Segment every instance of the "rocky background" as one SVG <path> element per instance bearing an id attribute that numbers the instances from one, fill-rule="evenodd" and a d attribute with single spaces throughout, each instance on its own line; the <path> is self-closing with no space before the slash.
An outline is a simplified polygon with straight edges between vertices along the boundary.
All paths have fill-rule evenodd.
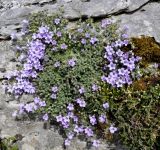
<path id="1" fill-rule="evenodd" d="M 55 126 L 48 129 L 44 129 L 44 122 L 35 121 L 31 121 L 28 119 L 15 121 L 11 114 L 18 108 L 20 102 L 26 102 L 32 100 L 32 98 L 24 95 L 20 99 L 16 99 L 6 94 L 3 88 L 2 83 L 4 80 L 4 76 L 16 68 L 15 54 L 12 48 L 12 44 L 10 36 L 12 32 L 19 32 L 21 28 L 21 21 L 27 18 L 31 13 L 47 10 L 49 14 L 58 12 L 60 7 L 64 9 L 64 16 L 72 22 L 80 18 L 86 18 L 91 17 L 100 20 L 107 17 L 111 17 L 116 20 L 121 20 L 120 24 L 120 28 L 126 25 L 129 27 L 129 36 L 133 37 L 134 36 L 147 35 L 155 38 L 157 42 L 160 42 L 160 3 L 156 0 L 0 0 L 0 137 L 14 136 L 15 134 L 22 135 L 22 137 L 18 142 L 20 150 L 63 150 L 63 137 L 59 133 Z M 73 150 L 84 150 L 88 149 L 86 146 L 86 142 L 82 140 L 76 139 L 68 149 Z M 115 149 L 119 150 L 124 149 L 119 146 L 109 144 L 103 141 L 98 150 L 108 150 Z"/>

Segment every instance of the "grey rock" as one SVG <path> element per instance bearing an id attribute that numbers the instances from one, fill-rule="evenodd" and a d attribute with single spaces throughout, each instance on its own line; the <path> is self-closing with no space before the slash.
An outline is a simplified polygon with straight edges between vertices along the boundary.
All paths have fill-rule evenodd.
<path id="1" fill-rule="evenodd" d="M 114 18 L 122 20 L 121 21 L 120 26 L 122 29 L 124 25 L 127 25 L 129 29 L 128 32 L 129 36 L 131 37 L 136 36 L 147 35 L 155 38 L 157 42 L 160 42 L 160 27 L 159 29 L 160 21 L 160 15 L 159 17 L 160 11 L 160 3 L 151 3 L 143 7 L 143 10 L 146 10 L 144 11 L 138 11 L 132 14 L 123 14 Z"/>
<path id="2" fill-rule="evenodd" d="M 0 72 L 4 73 L 6 70 L 5 68 L 0 68 Z"/>
<path id="3" fill-rule="evenodd" d="M 25 143 L 25 144 L 22 145 L 22 150 L 35 150 L 35 148 L 30 145 Z"/>

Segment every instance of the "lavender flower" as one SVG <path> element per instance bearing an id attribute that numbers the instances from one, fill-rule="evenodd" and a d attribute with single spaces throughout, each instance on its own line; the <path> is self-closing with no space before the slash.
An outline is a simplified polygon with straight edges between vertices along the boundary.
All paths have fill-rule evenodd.
<path id="1" fill-rule="evenodd" d="M 82 44 L 86 44 L 86 39 L 82 39 L 81 42 Z"/>
<path id="2" fill-rule="evenodd" d="M 85 91 L 84 87 L 81 87 L 79 90 L 80 95 L 81 94 L 85 93 Z"/>
<path id="3" fill-rule="evenodd" d="M 61 49 L 66 50 L 68 46 L 64 43 L 62 44 L 61 45 Z"/>
<path id="4" fill-rule="evenodd" d="M 76 64 L 75 60 L 76 61 L 73 57 L 72 59 L 68 60 L 68 64 L 70 67 L 74 67 Z"/>
<path id="5" fill-rule="evenodd" d="M 69 132 L 67 136 L 69 140 L 72 140 L 74 136 L 74 133 L 73 132 Z"/>
<path id="6" fill-rule="evenodd" d="M 67 146 L 69 146 L 71 142 L 69 139 L 65 139 L 64 145 Z"/>
<path id="7" fill-rule="evenodd" d="M 54 93 L 52 93 L 51 96 L 51 98 L 55 100 L 56 98 L 57 100 L 57 95 Z"/>
<path id="8" fill-rule="evenodd" d="M 104 109 L 108 109 L 109 107 L 109 103 L 104 103 L 103 106 Z"/>
<path id="9" fill-rule="evenodd" d="M 93 84 L 92 87 L 92 91 L 95 91 L 93 92 L 98 91 L 99 87 L 95 84 Z"/>
<path id="10" fill-rule="evenodd" d="M 107 27 L 106 26 L 111 24 L 112 23 L 111 20 L 107 19 L 104 19 L 103 21 L 102 19 L 101 26 L 103 28 Z"/>
<path id="11" fill-rule="evenodd" d="M 80 27 L 77 31 L 80 33 L 84 32 L 83 31 L 82 27 L 81 29 Z"/>
<path id="12" fill-rule="evenodd" d="M 32 112 L 33 111 L 33 107 L 32 104 L 26 104 L 24 107 L 24 109 L 28 112 Z"/>
<path id="13" fill-rule="evenodd" d="M 98 124 L 97 123 L 95 115 L 91 116 L 89 116 L 90 122 L 92 125 Z"/>
<path id="14" fill-rule="evenodd" d="M 44 101 L 42 101 L 38 104 L 42 107 L 45 107 L 46 106 L 46 102 Z"/>
<path id="15" fill-rule="evenodd" d="M 58 18 L 57 17 L 54 21 L 54 22 L 57 26 L 60 22 L 60 19 Z"/>
<path id="16" fill-rule="evenodd" d="M 57 68 L 61 66 L 59 65 L 61 65 L 59 61 L 57 61 L 56 63 L 55 61 L 54 67 Z"/>
<path id="17" fill-rule="evenodd" d="M 63 34 L 59 31 L 55 34 L 59 37 L 63 36 L 61 35 Z"/>
<path id="18" fill-rule="evenodd" d="M 78 123 L 78 117 L 77 116 L 73 116 L 73 121 L 76 123 Z"/>
<path id="19" fill-rule="evenodd" d="M 93 142 L 93 146 L 97 148 L 98 146 L 99 148 L 100 141 L 98 140 L 94 140 Z"/>
<path id="20" fill-rule="evenodd" d="M 53 46 L 56 46 L 57 45 L 57 41 L 56 40 L 52 40 L 52 42 L 51 42 Z"/>
<path id="21" fill-rule="evenodd" d="M 16 117 L 17 115 L 17 111 L 15 111 L 12 113 L 12 117 Z"/>
<path id="22" fill-rule="evenodd" d="M 74 105 L 70 103 L 69 103 L 67 107 L 68 110 L 70 111 L 74 110 Z"/>
<path id="23" fill-rule="evenodd" d="M 83 99 L 79 98 L 77 99 L 76 100 L 76 101 L 79 105 L 81 107 L 85 107 L 86 105 L 86 103 Z"/>
<path id="24" fill-rule="evenodd" d="M 58 91 L 58 87 L 57 86 L 53 86 L 52 88 L 52 92 L 55 93 L 59 92 Z"/>
<path id="25" fill-rule="evenodd" d="M 91 128 L 88 127 L 84 129 L 85 134 L 89 137 L 93 136 L 93 132 Z"/>
<path id="26" fill-rule="evenodd" d="M 101 114 L 99 118 L 99 122 L 101 123 L 105 123 L 106 121 L 106 115 Z"/>
<path id="27" fill-rule="evenodd" d="M 56 116 L 56 121 L 58 122 L 62 122 L 63 117 L 61 116 L 63 115 L 58 115 L 60 116 Z"/>
<path id="28" fill-rule="evenodd" d="M 46 115 L 43 115 L 42 119 L 43 117 L 43 120 L 47 121 L 49 117 L 48 118 L 48 114 L 44 114 Z"/>
<path id="29" fill-rule="evenodd" d="M 86 33 L 85 36 L 86 38 L 90 38 L 90 34 L 88 33 Z"/>
<path id="30" fill-rule="evenodd" d="M 96 37 L 92 37 L 94 38 L 91 38 L 90 42 L 92 43 L 90 44 L 95 44 L 98 40 Z"/>
<path id="31" fill-rule="evenodd" d="M 34 103 L 37 104 L 41 103 L 39 102 L 41 101 L 39 97 L 35 97 L 34 99 Z"/>
<path id="32" fill-rule="evenodd" d="M 115 126 L 114 128 L 112 124 L 109 128 L 110 133 L 112 133 L 112 134 L 116 132 L 117 130 L 117 128 Z"/>

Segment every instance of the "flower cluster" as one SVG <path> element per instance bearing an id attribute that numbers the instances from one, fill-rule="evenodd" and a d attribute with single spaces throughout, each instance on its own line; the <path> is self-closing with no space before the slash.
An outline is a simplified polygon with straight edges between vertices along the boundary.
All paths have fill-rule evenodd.
<path id="1" fill-rule="evenodd" d="M 127 46 L 129 41 L 125 39 L 126 40 L 118 40 L 114 42 L 111 45 L 107 45 L 105 48 L 105 52 L 104 57 L 106 61 L 106 63 L 103 69 L 105 73 L 106 74 L 101 77 L 102 81 L 106 82 L 110 84 L 114 87 L 121 87 L 124 85 L 128 85 L 132 84 L 132 75 L 137 66 L 137 64 L 141 58 L 137 56 L 134 56 L 133 52 L 124 52 L 120 49 L 124 46 Z"/>
<path id="2" fill-rule="evenodd" d="M 66 131 L 66 139 L 64 143 L 66 146 L 70 145 L 72 139 L 77 135 L 83 134 L 88 138 L 93 138 L 96 129 L 99 124 L 105 126 L 104 132 L 108 132 L 111 134 L 115 133 L 118 129 L 108 120 L 107 113 L 110 108 L 109 100 L 102 101 L 100 93 L 101 89 L 101 79 L 114 87 L 121 87 L 124 85 L 132 83 L 132 74 L 136 68 L 140 58 L 134 56 L 133 52 L 125 52 L 121 50 L 122 47 L 128 45 L 127 34 L 122 34 L 122 40 L 116 40 L 112 43 L 106 38 L 106 34 L 111 37 L 112 33 L 109 28 L 112 24 L 111 20 L 105 20 L 93 27 L 92 22 L 78 24 L 77 30 L 70 31 L 63 23 L 63 19 L 57 17 L 52 19 L 52 25 L 47 24 L 48 21 L 41 23 L 41 20 L 36 20 L 39 24 L 38 31 L 29 36 L 29 38 L 26 51 L 19 47 L 18 48 L 20 53 L 25 54 L 25 56 L 20 57 L 22 64 L 22 69 L 14 73 L 11 77 L 9 75 L 8 79 L 14 79 L 15 83 L 12 82 L 8 87 L 8 92 L 18 95 L 25 93 L 29 94 L 33 94 L 37 96 L 32 103 L 20 104 L 19 114 L 24 113 L 32 113 L 36 112 L 41 113 L 42 117 L 40 118 L 46 121 L 53 117 L 59 125 Z M 28 22 L 24 20 L 24 33 L 28 33 Z M 98 147 L 101 142 L 97 140 L 92 140 L 93 146 Z M 107 40 L 109 44 L 105 48 L 105 53 L 103 48 Z M 101 56 L 104 52 L 104 58 Z M 32 24 L 29 25 L 32 29 Z M 12 115 L 15 116 L 16 112 Z M 102 70 L 102 65 L 104 65 Z"/>

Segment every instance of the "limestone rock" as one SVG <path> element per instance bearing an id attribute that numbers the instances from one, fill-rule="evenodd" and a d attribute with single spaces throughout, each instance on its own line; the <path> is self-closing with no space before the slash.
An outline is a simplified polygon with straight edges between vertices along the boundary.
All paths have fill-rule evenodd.
<path id="1" fill-rule="evenodd" d="M 142 11 L 138 11 L 132 14 L 123 14 L 114 18 L 122 20 L 120 24 L 122 28 L 125 25 L 127 25 L 129 29 L 128 32 L 128 33 L 130 37 L 134 36 L 147 35 L 155 38 L 157 42 L 160 42 L 160 27 L 159 29 L 160 21 L 160 15 L 159 17 L 160 11 L 160 3 L 151 3 L 147 5 L 143 7 L 144 8 L 140 10 Z"/>

